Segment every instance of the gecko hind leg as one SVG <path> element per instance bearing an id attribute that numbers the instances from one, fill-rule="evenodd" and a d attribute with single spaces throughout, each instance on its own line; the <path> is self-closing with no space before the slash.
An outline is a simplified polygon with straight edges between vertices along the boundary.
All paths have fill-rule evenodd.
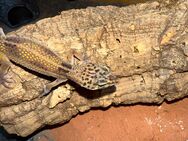
<path id="1" fill-rule="evenodd" d="M 14 86 L 10 85 L 16 82 L 14 80 L 12 77 L 9 72 L 11 68 L 11 63 L 6 55 L 2 53 L 0 53 L 0 85 L 1 83 L 4 87 L 9 88 L 13 88 Z"/>
<path id="2" fill-rule="evenodd" d="M 61 79 L 57 78 L 56 80 L 52 82 L 45 85 L 44 88 L 43 93 L 39 96 L 42 97 L 46 95 L 51 91 L 53 87 L 57 86 L 62 83 L 67 81 L 67 79 L 66 78 L 62 79 L 61 77 Z"/>
<path id="3" fill-rule="evenodd" d="M 12 78 L 13 77 L 8 74 L 4 74 L 6 75 L 0 76 L 0 84 L 1 84 L 5 87 L 9 89 L 10 89 L 14 87 L 15 80 Z"/>

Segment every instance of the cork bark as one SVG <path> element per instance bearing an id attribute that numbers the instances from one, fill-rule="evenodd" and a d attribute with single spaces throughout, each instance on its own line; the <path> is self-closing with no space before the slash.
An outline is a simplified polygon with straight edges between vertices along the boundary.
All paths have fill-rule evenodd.
<path id="1" fill-rule="evenodd" d="M 22 27 L 14 32 L 10 33 L 34 39 L 44 43 L 66 61 L 70 62 L 73 53 L 81 56 L 85 54 L 88 60 L 97 63 L 102 63 L 107 65 L 111 68 L 113 73 L 118 76 L 118 82 L 115 86 L 108 89 L 96 91 L 90 91 L 80 87 L 72 82 L 69 82 L 65 85 L 61 85 L 53 90 L 47 97 L 39 98 L 45 84 L 49 83 L 53 79 L 28 70 L 15 64 L 13 64 L 9 74 L 15 82 L 12 89 L 8 89 L 0 84 L 0 123 L 9 133 L 16 134 L 20 136 L 26 136 L 43 127 L 56 124 L 61 124 L 66 122 L 79 113 L 87 111 L 95 107 L 100 108 L 115 105 L 127 105 L 139 103 L 161 104 L 164 101 L 172 101 L 180 99 L 187 96 L 188 86 L 188 14 L 188 0 L 180 0 L 172 5 L 162 5 L 157 2 L 151 2 L 123 7 L 110 6 L 90 7 L 83 9 L 74 9 L 61 12 L 59 15 L 41 20 L 36 23 Z"/>

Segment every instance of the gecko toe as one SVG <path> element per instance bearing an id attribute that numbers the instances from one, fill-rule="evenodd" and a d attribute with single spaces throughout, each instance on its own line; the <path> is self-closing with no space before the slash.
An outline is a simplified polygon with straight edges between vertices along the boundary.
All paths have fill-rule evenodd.
<path id="1" fill-rule="evenodd" d="M 9 83 L 11 82 L 4 81 L 3 83 L 2 81 L 2 85 L 6 88 L 10 89 L 14 88 L 15 84 L 14 86 L 15 83 L 13 82 Z"/>
<path id="2" fill-rule="evenodd" d="M 15 80 L 12 78 L 6 78 L 8 79 L 4 79 L 6 83 L 15 83 Z"/>
<path id="3" fill-rule="evenodd" d="M 2 77 L 1 78 L 0 84 L 1 84 L 6 88 L 10 89 L 14 88 L 15 84 L 14 86 L 15 82 L 15 80 L 9 75 L 5 75 Z"/>

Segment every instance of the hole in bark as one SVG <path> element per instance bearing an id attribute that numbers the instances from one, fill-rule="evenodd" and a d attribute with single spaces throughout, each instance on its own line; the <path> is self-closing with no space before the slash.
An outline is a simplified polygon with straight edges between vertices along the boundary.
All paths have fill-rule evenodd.
<path id="1" fill-rule="evenodd" d="M 139 51 L 135 45 L 134 48 L 134 53 L 139 53 Z"/>
<path id="2" fill-rule="evenodd" d="M 122 55 L 118 56 L 121 58 L 122 58 Z"/>
<path id="3" fill-rule="evenodd" d="M 25 23 L 33 19 L 33 15 L 30 10 L 29 11 L 26 7 L 22 6 L 18 6 L 13 8 L 9 11 L 8 16 L 8 20 L 12 26 L 17 26 L 21 24 Z"/>
<path id="4" fill-rule="evenodd" d="M 117 38 L 116 41 L 119 41 L 117 42 L 121 43 L 120 39 Z"/>

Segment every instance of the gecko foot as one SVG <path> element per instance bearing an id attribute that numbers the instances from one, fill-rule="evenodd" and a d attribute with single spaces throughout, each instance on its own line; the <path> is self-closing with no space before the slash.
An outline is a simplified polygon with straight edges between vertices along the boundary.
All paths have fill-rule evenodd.
<path id="1" fill-rule="evenodd" d="M 0 84 L 2 84 L 5 88 L 12 89 L 14 87 L 15 81 L 12 77 L 12 76 L 9 75 L 11 74 L 7 74 L 2 76 L 1 76 L 0 80 Z"/>
<path id="2" fill-rule="evenodd" d="M 57 79 L 54 81 L 45 85 L 44 86 L 43 93 L 39 96 L 42 97 L 46 95 L 49 94 L 52 89 L 53 88 L 57 86 L 62 83 L 67 81 L 66 77 L 65 79 Z"/>
<path id="3" fill-rule="evenodd" d="M 47 85 L 44 85 L 43 91 L 41 95 L 40 93 L 40 98 L 42 98 L 44 96 L 48 95 L 50 93 L 51 89 L 48 88 Z"/>

